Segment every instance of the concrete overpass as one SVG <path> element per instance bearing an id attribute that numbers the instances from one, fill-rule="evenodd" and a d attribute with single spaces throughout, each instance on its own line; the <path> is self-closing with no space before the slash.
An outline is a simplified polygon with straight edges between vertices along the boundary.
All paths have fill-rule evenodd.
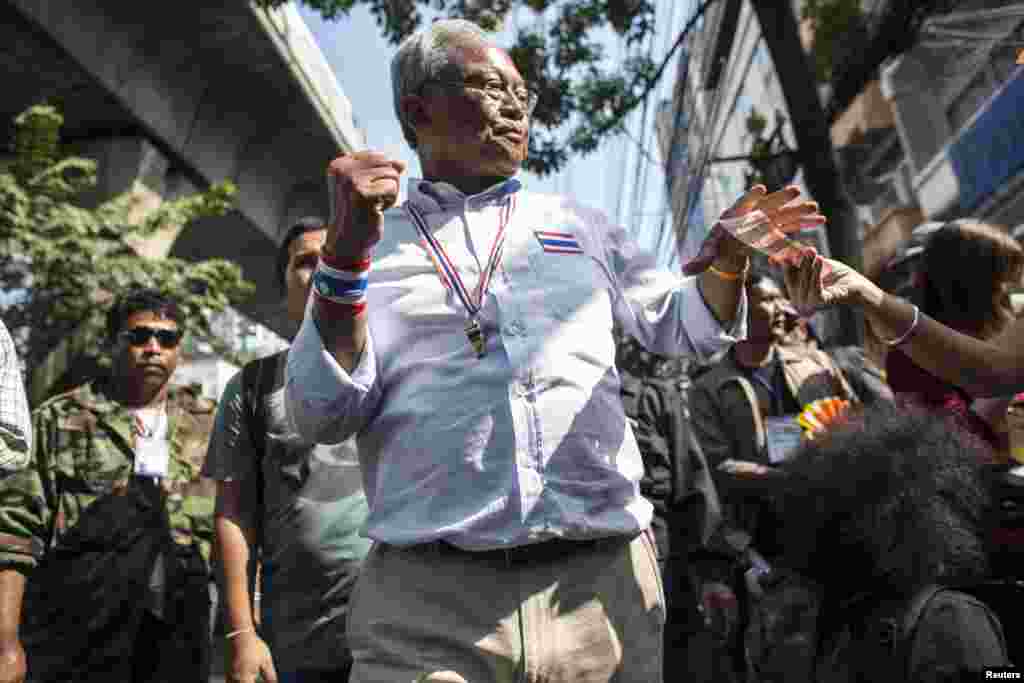
<path id="1" fill-rule="evenodd" d="M 141 193 L 150 203 L 175 197 L 227 178 L 239 187 L 238 210 L 225 217 L 194 222 L 150 245 L 150 251 L 191 259 L 219 257 L 235 260 L 258 289 L 241 311 L 284 335 L 289 332 L 274 279 L 274 251 L 288 221 L 301 215 L 326 212 L 325 169 L 332 157 L 363 145 L 363 135 L 355 126 L 350 105 L 303 20 L 292 5 L 273 11 L 259 10 L 245 0 L 154 2 L 38 0 L 0 0 L 0 71 L 5 87 L 0 103 L 0 121 L 5 125 L 24 108 L 43 100 L 60 103 L 66 119 L 64 137 L 81 153 L 100 161 L 101 183 L 95 201 L 126 190 Z"/>

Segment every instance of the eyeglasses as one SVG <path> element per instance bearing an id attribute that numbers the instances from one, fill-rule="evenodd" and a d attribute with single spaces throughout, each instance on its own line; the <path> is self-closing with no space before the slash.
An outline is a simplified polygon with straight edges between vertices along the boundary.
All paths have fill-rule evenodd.
<path id="1" fill-rule="evenodd" d="M 176 347 L 179 343 L 183 335 L 182 331 L 177 329 L 155 328 L 143 326 L 139 326 L 120 332 L 119 338 L 133 346 L 142 346 L 148 343 L 150 339 L 155 337 L 158 343 L 162 348 L 167 349 Z"/>
<path id="2" fill-rule="evenodd" d="M 524 83 L 516 84 L 508 84 L 502 79 L 495 77 L 488 77 L 483 82 L 473 81 L 458 78 L 444 79 L 436 79 L 428 81 L 423 85 L 434 83 L 444 86 L 460 88 L 482 92 L 490 103 L 497 105 L 501 105 L 510 94 L 517 105 L 525 110 L 527 116 L 531 116 L 538 102 L 538 94 L 531 88 Z"/>

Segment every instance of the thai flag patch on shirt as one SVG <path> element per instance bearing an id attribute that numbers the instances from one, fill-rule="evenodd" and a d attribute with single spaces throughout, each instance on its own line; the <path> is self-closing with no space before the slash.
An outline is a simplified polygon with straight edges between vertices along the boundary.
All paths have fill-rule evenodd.
<path id="1" fill-rule="evenodd" d="M 542 247 L 545 252 L 553 253 L 574 254 L 582 254 L 583 250 L 578 240 L 571 233 L 548 231 L 535 231 L 535 234 Z"/>

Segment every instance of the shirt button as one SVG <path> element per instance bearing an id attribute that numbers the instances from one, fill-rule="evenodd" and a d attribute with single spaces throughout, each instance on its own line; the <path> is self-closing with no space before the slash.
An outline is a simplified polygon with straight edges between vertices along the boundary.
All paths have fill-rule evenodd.
<path id="1" fill-rule="evenodd" d="M 519 336 L 525 333 L 525 327 L 519 320 L 514 320 L 507 324 L 505 328 L 506 332 L 509 336 Z"/>

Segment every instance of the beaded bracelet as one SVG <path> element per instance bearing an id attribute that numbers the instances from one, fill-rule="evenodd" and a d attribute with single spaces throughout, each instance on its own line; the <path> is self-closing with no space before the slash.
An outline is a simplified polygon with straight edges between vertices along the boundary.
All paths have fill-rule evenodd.
<path id="1" fill-rule="evenodd" d="M 240 635 L 248 633 L 255 633 L 255 629 L 250 627 L 251 628 L 246 628 L 237 630 L 229 633 L 225 635 L 225 640 L 231 640 Z"/>

